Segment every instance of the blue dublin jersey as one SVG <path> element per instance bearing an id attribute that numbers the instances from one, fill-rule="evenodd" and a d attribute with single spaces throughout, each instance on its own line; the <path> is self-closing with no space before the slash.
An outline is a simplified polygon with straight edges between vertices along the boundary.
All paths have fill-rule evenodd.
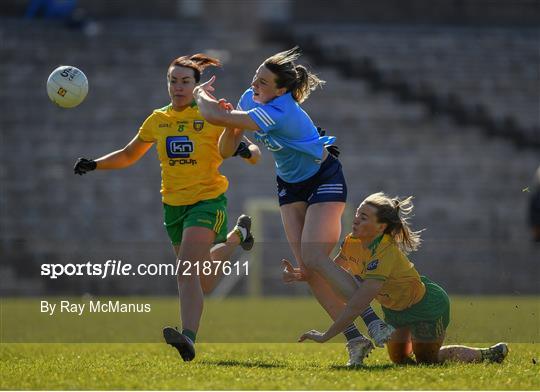
<path id="1" fill-rule="evenodd" d="M 259 126 L 260 130 L 254 132 L 255 139 L 265 145 L 267 149 L 273 153 L 277 175 L 283 180 L 290 183 L 295 183 L 303 181 L 314 175 L 319 170 L 323 154 L 324 146 L 334 144 L 335 137 L 328 136 L 320 137 L 311 119 L 308 115 L 293 98 L 291 93 L 287 93 L 265 104 L 261 104 L 253 101 L 253 91 L 250 87 L 242 96 L 238 105 L 238 109 L 246 112 L 255 123 Z"/>

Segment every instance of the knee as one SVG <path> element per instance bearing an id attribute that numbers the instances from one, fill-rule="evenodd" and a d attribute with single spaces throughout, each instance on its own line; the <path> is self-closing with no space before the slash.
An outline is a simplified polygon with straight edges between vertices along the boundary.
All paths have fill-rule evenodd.
<path id="1" fill-rule="evenodd" d="M 177 283 L 180 285 L 188 283 L 192 280 L 193 277 L 192 276 L 184 275 L 185 274 L 178 273 L 177 278 Z"/>
<path id="2" fill-rule="evenodd" d="M 422 364 L 435 364 L 440 363 L 439 355 L 440 345 L 436 344 L 424 344 L 419 347 L 416 345 L 413 349 L 417 363 Z"/>
<path id="3" fill-rule="evenodd" d="M 410 343 L 405 343 L 387 342 L 387 349 L 390 360 L 395 364 L 401 365 L 414 364 L 415 362 L 411 355 L 412 353 L 411 347 Z"/>
<path id="4" fill-rule="evenodd" d="M 215 287 L 203 284 L 201 284 L 202 291 L 204 295 L 206 295 L 211 294 L 214 290 Z"/>
<path id="5" fill-rule="evenodd" d="M 178 284 L 183 284 L 188 283 L 195 279 L 198 279 L 198 276 L 194 274 L 194 272 L 192 266 L 186 263 L 187 264 L 181 264 L 177 267 L 176 276 Z"/>

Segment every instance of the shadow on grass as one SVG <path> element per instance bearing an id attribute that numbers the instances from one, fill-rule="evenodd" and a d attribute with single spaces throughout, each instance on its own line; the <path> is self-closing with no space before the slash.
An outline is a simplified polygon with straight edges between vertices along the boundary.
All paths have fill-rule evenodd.
<path id="1" fill-rule="evenodd" d="M 448 363 L 432 364 L 418 364 L 414 363 L 402 364 L 395 364 L 391 363 L 371 365 L 355 366 L 350 367 L 345 365 L 333 365 L 329 368 L 336 370 L 353 371 L 365 370 L 370 371 L 385 371 L 390 369 L 403 368 L 422 368 L 426 369 L 443 368 L 448 368 L 453 366 L 453 363 L 447 362 Z"/>
<path id="2" fill-rule="evenodd" d="M 389 363 L 387 364 L 368 365 L 358 366 L 335 365 L 330 366 L 330 368 L 334 370 L 351 371 L 360 371 L 364 370 L 369 371 L 385 371 L 390 369 L 394 369 L 399 366 L 397 365 Z"/>
<path id="3" fill-rule="evenodd" d="M 277 364 L 269 363 L 261 361 L 249 361 L 227 360 L 213 361 L 209 360 L 205 360 L 200 362 L 204 364 L 211 365 L 229 367 L 233 367 L 256 368 L 283 368 L 286 366 Z"/>

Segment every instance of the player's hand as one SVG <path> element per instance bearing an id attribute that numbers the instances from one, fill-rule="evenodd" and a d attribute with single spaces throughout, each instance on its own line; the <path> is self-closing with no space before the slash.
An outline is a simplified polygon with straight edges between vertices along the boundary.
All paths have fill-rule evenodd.
<path id="1" fill-rule="evenodd" d="M 326 146 L 326 148 L 329 154 L 333 155 L 336 158 L 338 158 L 340 154 L 340 151 L 338 146 L 334 145 L 328 145 L 330 146 Z"/>
<path id="2" fill-rule="evenodd" d="M 328 145 L 330 146 L 326 146 L 327 151 L 336 158 L 338 158 L 340 154 L 340 151 L 338 146 L 332 145 Z M 324 129 L 321 127 L 317 126 L 316 128 L 319 135 L 321 137 L 326 135 L 326 129 Z"/>
<path id="3" fill-rule="evenodd" d="M 323 343 L 327 341 L 329 339 L 327 338 L 326 338 L 325 334 L 320 332 L 316 330 L 310 330 L 302 335 L 298 340 L 298 342 L 302 342 L 306 340 L 312 340 L 319 343 Z"/>
<path id="4" fill-rule="evenodd" d="M 294 268 L 290 262 L 286 259 L 282 259 L 281 265 L 282 267 L 282 279 L 284 283 L 290 283 L 300 281 L 306 281 L 305 277 L 300 268 Z"/>
<path id="5" fill-rule="evenodd" d="M 97 164 L 94 160 L 84 158 L 80 157 L 76 162 L 74 166 L 74 174 L 77 174 L 82 175 L 90 171 L 96 170 Z"/>
<path id="6" fill-rule="evenodd" d="M 246 142 L 242 141 L 241 141 L 237 149 L 233 155 L 234 156 L 239 156 L 243 158 L 247 159 L 251 158 L 252 154 Z"/>
<path id="7" fill-rule="evenodd" d="M 261 152 L 258 146 L 252 143 L 250 144 L 249 144 L 248 148 L 251 153 L 251 158 L 247 159 L 247 160 L 249 163 L 254 165 L 258 163 L 261 157 Z"/>
<path id="8" fill-rule="evenodd" d="M 194 88 L 194 95 L 196 95 L 199 91 L 203 91 L 213 99 L 217 100 L 212 94 L 215 90 L 214 86 L 213 88 L 213 83 L 214 83 L 216 79 L 215 75 L 214 75 L 207 81 Z"/>
<path id="9" fill-rule="evenodd" d="M 218 104 L 221 109 L 228 111 L 234 110 L 234 106 L 229 102 L 222 98 L 223 99 L 219 99 Z"/>

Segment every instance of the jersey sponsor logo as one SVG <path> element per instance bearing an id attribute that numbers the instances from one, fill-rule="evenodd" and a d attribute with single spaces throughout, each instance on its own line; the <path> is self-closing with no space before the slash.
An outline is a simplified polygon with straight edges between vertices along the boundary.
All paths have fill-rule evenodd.
<path id="1" fill-rule="evenodd" d="M 203 129 L 204 125 L 204 120 L 194 120 L 193 123 L 193 127 L 195 131 L 199 132 Z"/>
<path id="2" fill-rule="evenodd" d="M 168 136 L 166 139 L 166 144 L 167 156 L 170 158 L 189 158 L 190 154 L 194 152 L 194 145 L 192 141 L 186 136 Z"/>
<path id="3" fill-rule="evenodd" d="M 159 128 L 168 128 L 172 125 L 169 123 L 161 123 L 163 124 L 159 124 L 158 127 Z"/>
<path id="4" fill-rule="evenodd" d="M 188 136 L 168 136 L 165 143 L 166 147 L 167 155 L 169 159 L 169 166 L 175 166 L 176 164 L 183 165 L 196 165 L 197 161 L 189 156 L 194 152 L 194 143 L 190 140 Z"/>
<path id="5" fill-rule="evenodd" d="M 380 260 L 373 260 L 367 265 L 366 269 L 369 271 L 375 270 L 377 268 L 379 261 Z"/>
<path id="6" fill-rule="evenodd" d="M 255 132 L 255 139 L 259 142 L 263 143 L 268 150 L 274 152 L 283 149 L 283 146 L 272 138 L 270 135 L 259 132 Z"/>
<path id="7" fill-rule="evenodd" d="M 169 165 L 171 166 L 175 166 L 176 164 L 183 165 L 187 164 L 192 166 L 197 165 L 197 161 L 194 159 L 188 158 L 186 159 L 170 159 L 169 161 Z"/>

